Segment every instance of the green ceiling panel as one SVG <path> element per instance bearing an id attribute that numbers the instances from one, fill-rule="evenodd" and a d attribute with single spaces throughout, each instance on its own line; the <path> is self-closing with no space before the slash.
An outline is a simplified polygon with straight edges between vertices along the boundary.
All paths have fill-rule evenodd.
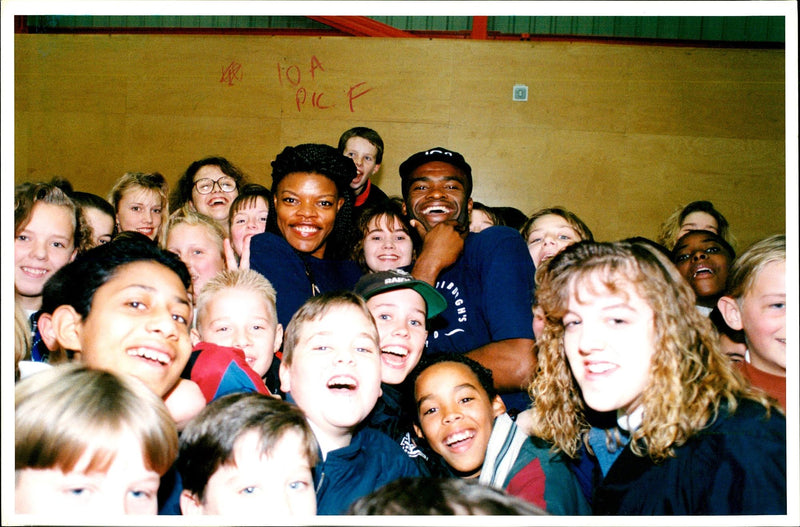
<path id="1" fill-rule="evenodd" d="M 782 16 L 712 17 L 666 16 L 660 17 L 597 16 L 545 16 L 537 17 L 490 16 L 487 21 L 489 34 L 510 35 L 595 37 L 604 38 L 631 38 L 694 41 L 709 41 L 751 43 L 785 43 L 785 20 Z M 101 28 L 120 29 L 196 28 L 203 29 L 326 29 L 325 25 L 301 16 L 27 16 L 26 21 L 28 32 L 48 32 L 94 30 Z M 426 31 L 467 32 L 471 30 L 472 16 L 443 17 L 435 16 L 386 16 L 372 19 L 405 31 Z"/>

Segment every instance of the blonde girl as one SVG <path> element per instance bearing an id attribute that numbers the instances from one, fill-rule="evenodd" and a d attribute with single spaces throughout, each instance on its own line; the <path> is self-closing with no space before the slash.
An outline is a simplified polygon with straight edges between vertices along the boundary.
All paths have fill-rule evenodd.
<path id="1" fill-rule="evenodd" d="M 560 252 L 545 268 L 537 294 L 547 320 L 538 347 L 539 370 L 529 389 L 534 402 L 532 433 L 554 443 L 554 448 L 576 459 L 585 447 L 603 475 L 601 483 L 594 490 L 593 510 L 597 514 L 786 514 L 785 418 L 764 396 L 752 391 L 718 348 L 718 341 L 709 320 L 695 310 L 692 291 L 665 256 L 648 244 L 580 242 Z M 590 442 L 589 412 L 615 413 L 621 433 L 621 448 L 600 452 L 603 447 Z"/>
<path id="2" fill-rule="evenodd" d="M 224 249 L 225 233 L 218 223 L 208 216 L 182 208 L 171 216 L 168 222 L 163 248 L 179 256 L 191 274 L 193 295 L 198 295 L 204 284 L 226 268 Z"/>
<path id="3" fill-rule="evenodd" d="M 692 230 L 705 230 L 713 232 L 725 239 L 730 245 L 735 247 L 736 241 L 730 230 L 728 221 L 714 206 L 710 201 L 700 200 L 675 209 L 660 226 L 657 242 L 671 251 L 680 237 Z"/>
<path id="4" fill-rule="evenodd" d="M 150 173 L 128 172 L 118 179 L 108 196 L 108 201 L 113 205 L 116 215 L 116 232 L 137 231 L 145 235 L 152 240 L 157 241 L 163 238 L 163 229 L 169 215 L 168 200 L 168 185 L 163 175 L 157 172 Z"/>

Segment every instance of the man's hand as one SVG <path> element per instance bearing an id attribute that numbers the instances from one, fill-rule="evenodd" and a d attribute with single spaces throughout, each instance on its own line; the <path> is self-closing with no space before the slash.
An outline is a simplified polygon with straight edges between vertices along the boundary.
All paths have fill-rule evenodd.
<path id="1" fill-rule="evenodd" d="M 434 285 L 441 271 L 455 263 L 463 251 L 464 241 L 468 233 L 468 229 L 454 220 L 449 220 L 436 225 L 428 231 L 419 221 L 412 219 L 410 223 L 416 229 L 423 241 L 423 246 L 417 259 L 411 274 L 418 279 Z"/>

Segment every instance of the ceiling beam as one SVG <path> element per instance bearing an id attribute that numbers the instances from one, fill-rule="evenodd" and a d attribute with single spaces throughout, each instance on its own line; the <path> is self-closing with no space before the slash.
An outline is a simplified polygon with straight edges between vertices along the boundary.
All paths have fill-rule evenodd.
<path id="1" fill-rule="evenodd" d="M 478 40 L 486 40 L 488 37 L 488 16 L 472 16 L 472 25 L 471 38 Z"/>
<path id="2" fill-rule="evenodd" d="M 383 37 L 406 38 L 418 38 L 413 34 L 393 27 L 363 16 L 308 16 L 308 18 L 324 24 L 350 35 L 355 36 Z"/>

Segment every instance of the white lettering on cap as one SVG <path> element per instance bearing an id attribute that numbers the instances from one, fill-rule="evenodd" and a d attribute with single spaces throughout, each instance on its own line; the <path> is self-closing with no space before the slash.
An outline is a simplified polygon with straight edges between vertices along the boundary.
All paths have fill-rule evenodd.
<path id="1" fill-rule="evenodd" d="M 409 282 L 412 280 L 408 277 L 391 277 L 393 278 L 389 278 L 385 279 L 384 284 L 387 285 L 397 283 L 404 283 Z"/>
<path id="2" fill-rule="evenodd" d="M 451 156 L 454 154 L 451 152 L 445 151 L 438 149 L 433 149 L 428 151 L 427 152 L 426 150 L 425 155 L 435 154 L 437 153 L 445 155 Z"/>

